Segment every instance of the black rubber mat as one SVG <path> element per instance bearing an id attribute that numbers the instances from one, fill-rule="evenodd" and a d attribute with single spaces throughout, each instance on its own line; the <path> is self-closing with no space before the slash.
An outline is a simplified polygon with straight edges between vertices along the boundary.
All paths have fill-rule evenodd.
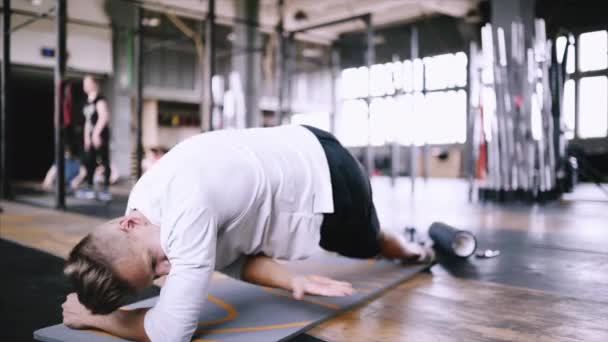
<path id="1" fill-rule="evenodd" d="M 62 321 L 61 307 L 66 295 L 72 290 L 62 273 L 64 260 L 56 256 L 20 245 L 0 238 L 0 269 L 2 276 L 0 283 L 0 333 L 0 341 L 7 342 L 21 342 L 33 340 L 33 332 L 43 327 Z M 135 302 L 159 295 L 160 288 L 153 286 L 129 300 Z M 290 342 L 323 342 L 323 341 L 307 334 L 303 334 L 293 338 Z"/>
<path id="2" fill-rule="evenodd" d="M 61 305 L 64 301 L 67 294 L 71 292 L 71 287 L 63 275 L 64 260 L 56 256 L 20 245 L 0 238 L 0 271 L 2 275 L 0 282 L 0 331 L 0 341 L 32 341 L 32 334 L 34 330 L 62 320 Z M 128 301 L 134 302 L 159 295 L 159 289 L 155 287 L 150 287 Z"/>
<path id="3" fill-rule="evenodd" d="M 318 274 L 353 283 L 356 292 L 347 297 L 330 297 L 308 296 L 301 300 L 295 300 L 289 292 L 257 286 L 220 275 L 212 279 L 207 303 L 200 314 L 198 327 L 194 341 L 222 341 L 226 342 L 257 341 L 288 341 L 315 326 L 320 322 L 363 302 L 412 277 L 429 267 L 429 265 L 416 265 L 406 266 L 383 260 L 357 260 L 324 253 L 305 260 L 286 263 L 287 267 L 302 274 Z M 124 341 L 111 335 L 94 330 L 75 330 L 60 324 L 34 331 L 35 338 L 40 341 L 51 342 L 65 341 L 70 342 L 88 341 L 97 342 Z M 154 306 L 158 298 L 151 298 L 128 306 L 125 310 Z"/>
<path id="4" fill-rule="evenodd" d="M 114 195 L 111 201 L 107 202 L 102 202 L 97 200 L 81 199 L 77 198 L 69 194 L 66 198 L 66 203 L 67 211 L 84 215 L 108 219 L 110 219 L 124 215 L 125 210 L 128 200 L 128 196 Z M 26 204 L 44 208 L 55 208 L 55 199 L 53 193 L 38 190 L 26 187 L 14 187 L 15 197 L 15 201 Z"/>
<path id="5" fill-rule="evenodd" d="M 3 275 L 0 284 L 0 341 L 32 341 L 32 332 L 36 329 L 61 320 L 61 305 L 70 289 L 66 280 L 62 275 L 62 271 L 64 262 L 61 258 L 0 239 L 0 269 Z"/>

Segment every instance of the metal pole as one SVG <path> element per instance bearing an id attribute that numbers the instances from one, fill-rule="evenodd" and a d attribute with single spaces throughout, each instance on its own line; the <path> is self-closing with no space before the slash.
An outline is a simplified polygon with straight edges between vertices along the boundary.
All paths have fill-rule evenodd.
<path id="1" fill-rule="evenodd" d="M 56 26 L 56 61 L 54 74 L 55 82 L 55 101 L 54 105 L 55 125 L 55 162 L 57 171 L 56 178 L 55 205 L 56 209 L 65 209 L 65 184 L 64 153 L 63 116 L 63 111 L 64 91 L 63 86 L 66 63 L 66 30 L 67 8 L 66 0 L 56 0 L 56 16 L 55 20 Z"/>
<path id="2" fill-rule="evenodd" d="M 428 181 L 429 158 L 429 145 L 427 136 L 425 136 L 424 143 L 421 150 L 421 170 L 424 182 Z M 426 99 L 427 94 L 426 87 L 427 89 L 426 80 L 426 67 L 423 62 L 422 67 L 422 93 Z"/>
<path id="3" fill-rule="evenodd" d="M 373 38 L 373 28 L 370 13 L 363 18 L 366 26 L 366 43 L 367 47 L 366 56 L 366 64 L 368 72 L 368 95 L 366 99 L 368 111 L 368 135 L 366 151 L 366 167 L 369 174 L 371 176 L 374 169 L 374 152 L 371 143 L 371 68 L 375 61 L 375 52 Z"/>
<path id="4" fill-rule="evenodd" d="M 0 198 L 10 198 L 9 181 L 10 173 L 8 161 L 8 139 L 7 134 L 9 130 L 7 127 L 9 114 L 10 88 L 10 58 L 11 14 L 11 0 L 3 0 L 3 43 L 1 81 L 1 94 L 0 103 L 1 107 L 0 128 Z"/>
<path id="5" fill-rule="evenodd" d="M 208 0 L 208 8 L 207 19 L 205 23 L 205 59 L 206 63 L 203 66 L 203 80 L 202 84 L 203 90 L 203 108 L 201 120 L 201 127 L 202 131 L 209 131 L 213 130 L 213 122 L 214 102 L 212 88 L 212 79 L 215 72 L 215 0 Z"/>
<path id="6" fill-rule="evenodd" d="M 199 34 L 202 39 L 203 43 L 202 54 L 198 56 L 198 71 L 201 77 L 196 77 L 200 93 L 199 110 L 199 125 L 202 132 L 204 132 L 204 126 L 206 114 L 206 97 L 205 92 L 206 94 L 205 82 L 204 84 L 206 69 L 205 63 L 206 57 L 206 51 L 205 47 L 206 41 L 205 42 L 206 18 L 199 22 Z"/>
<path id="7" fill-rule="evenodd" d="M 474 154 L 474 147 L 475 149 L 474 138 L 475 110 L 471 104 L 473 94 L 471 94 L 471 91 L 476 88 L 471 84 L 473 80 L 473 74 L 475 71 L 475 64 L 472 59 L 477 57 L 477 51 L 476 44 L 473 40 L 468 42 L 467 59 L 466 104 L 466 130 L 465 153 L 464 175 L 467 179 L 468 185 L 468 201 L 472 202 L 473 198 L 474 178 L 474 167 L 475 163 Z"/>
<path id="8" fill-rule="evenodd" d="M 295 35 L 290 33 L 285 44 L 286 53 L 285 58 L 285 69 L 286 95 L 287 100 L 286 103 L 286 109 L 283 111 L 281 121 L 282 122 L 285 116 L 291 117 L 293 113 L 293 84 L 291 78 L 293 73 L 295 73 L 295 65 L 297 61 L 297 50 L 295 38 Z"/>
<path id="9" fill-rule="evenodd" d="M 415 192 L 416 164 L 417 160 L 417 152 L 416 143 L 412 138 L 410 146 L 410 155 L 409 153 L 410 161 L 410 169 L 411 191 L 412 199 L 413 199 Z M 413 74 L 415 73 L 414 61 L 419 58 L 418 39 L 418 31 L 416 26 L 411 27 L 410 44 L 410 59 L 412 62 L 412 74 L 415 81 L 416 75 Z M 416 100 L 412 99 L 412 114 L 415 118 L 416 112 L 415 101 Z"/>
<path id="10" fill-rule="evenodd" d="M 574 130 L 574 140 L 577 140 L 579 138 L 580 118 L 579 103 L 580 105 L 580 77 L 574 78 L 575 86 L 575 94 L 574 99 L 575 103 L 574 110 L 575 115 Z M 574 35 L 574 44 L 569 46 L 568 48 L 573 48 L 575 57 L 574 60 L 574 68 L 573 72 L 576 76 L 579 72 L 579 67 L 580 55 L 579 40 L 578 35 Z"/>
<path id="11" fill-rule="evenodd" d="M 135 21 L 136 19 L 135 27 L 136 31 L 135 52 L 135 60 L 137 73 L 136 76 L 136 92 L 135 96 L 136 104 L 136 118 L 137 122 L 136 143 L 137 167 L 136 166 L 137 173 L 136 175 L 139 180 L 142 174 L 143 145 L 142 138 L 143 94 L 143 29 L 142 23 L 143 15 L 143 8 L 139 7 L 136 8 Z"/>
<path id="12" fill-rule="evenodd" d="M 331 102 L 330 125 L 330 132 L 335 135 L 336 133 L 336 121 L 338 114 L 338 97 L 337 90 L 340 65 L 340 55 L 337 47 L 334 43 L 330 48 L 330 67 L 331 89 Z"/>
<path id="13" fill-rule="evenodd" d="M 275 114 L 275 125 L 281 125 L 283 116 L 284 96 L 285 95 L 284 88 L 284 76 L 285 78 L 284 70 L 285 66 L 284 63 L 285 59 L 284 56 L 285 52 L 284 41 L 284 23 L 283 18 L 284 0 L 278 0 L 278 12 L 279 20 L 276 29 L 277 40 L 276 63 L 277 106 L 277 110 Z"/>
<path id="14" fill-rule="evenodd" d="M 390 142 L 390 176 L 391 186 L 395 187 L 397 177 L 399 176 L 400 152 L 400 145 L 396 137 L 393 135 Z M 393 54 L 392 63 L 399 63 L 399 57 L 397 54 Z M 394 83 L 394 77 L 393 80 Z"/>
<path id="15" fill-rule="evenodd" d="M 314 25 L 307 27 L 302 28 L 289 32 L 292 34 L 302 33 L 308 31 L 344 23 L 351 21 L 358 20 L 362 20 L 366 23 L 370 18 L 370 13 L 353 16 L 332 21 Z"/>

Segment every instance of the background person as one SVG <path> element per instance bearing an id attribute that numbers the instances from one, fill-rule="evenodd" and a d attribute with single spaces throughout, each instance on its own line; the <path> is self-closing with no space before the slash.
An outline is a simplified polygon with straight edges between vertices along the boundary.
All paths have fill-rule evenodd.
<path id="1" fill-rule="evenodd" d="M 85 156 L 84 160 L 87 171 L 86 183 L 87 187 L 79 192 L 79 196 L 91 199 L 96 197 L 102 200 L 110 200 L 111 196 L 109 190 L 111 171 L 109 151 L 110 130 L 109 125 L 110 117 L 109 106 L 104 96 L 100 93 L 98 81 L 91 75 L 86 75 L 83 79 L 83 89 L 87 96 L 87 101 L 83 109 L 83 114 L 85 118 L 84 131 L 84 148 Z M 98 158 L 104 170 L 104 180 L 101 192 L 95 193 L 94 188 L 94 177 Z"/>
<path id="2" fill-rule="evenodd" d="M 87 171 L 78 158 L 73 157 L 70 147 L 66 147 L 64 153 L 64 174 L 65 184 L 67 192 L 71 190 L 76 190 L 86 176 Z M 47 172 L 42 184 L 43 189 L 48 190 L 52 190 L 56 178 L 57 170 L 55 162 Z"/>

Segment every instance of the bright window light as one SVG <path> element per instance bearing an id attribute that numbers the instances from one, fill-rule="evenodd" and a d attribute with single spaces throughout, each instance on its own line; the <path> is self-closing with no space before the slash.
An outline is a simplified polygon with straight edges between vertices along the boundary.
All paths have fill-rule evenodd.
<path id="1" fill-rule="evenodd" d="M 371 96 L 380 96 L 393 94 L 394 92 L 391 69 L 390 70 L 390 65 L 380 64 L 376 65 L 373 65 L 371 69 Z"/>
<path id="2" fill-rule="evenodd" d="M 351 99 L 368 96 L 368 75 L 366 67 L 360 67 L 358 68 L 352 68 L 346 69 L 342 71 L 341 76 L 340 88 L 341 92 L 340 96 L 344 99 Z"/>
<path id="3" fill-rule="evenodd" d="M 604 30 L 605 31 L 597 31 L 584 33 L 579 36 L 579 57 L 580 55 L 579 67 L 581 71 L 587 71 L 604 69 L 608 67 L 608 32 Z"/>
<path id="4" fill-rule="evenodd" d="M 423 86 L 424 78 L 423 79 L 424 71 L 424 67 L 423 63 L 421 59 L 415 59 L 413 62 L 413 90 L 416 91 L 421 91 L 423 90 Z"/>
<path id="5" fill-rule="evenodd" d="M 425 96 L 421 93 L 414 93 L 412 100 L 412 117 L 411 124 L 413 127 L 412 138 L 414 145 L 421 146 L 429 141 L 429 134 L 433 134 L 429 130 L 428 122 L 426 114 L 426 105 Z"/>
<path id="6" fill-rule="evenodd" d="M 342 103 L 340 114 L 336 121 L 336 135 L 341 142 L 346 146 L 366 146 L 368 143 L 368 134 L 369 130 L 368 123 L 368 110 L 366 102 L 362 100 L 347 100 Z"/>
<path id="7" fill-rule="evenodd" d="M 349 99 L 355 97 L 355 87 L 353 86 L 355 82 L 355 78 L 356 68 L 350 68 L 342 70 L 340 80 L 340 97 L 343 99 Z"/>
<path id="8" fill-rule="evenodd" d="M 407 94 L 397 97 L 395 105 L 396 109 L 395 114 L 395 121 L 393 125 L 393 129 L 395 140 L 402 145 L 409 145 L 413 143 L 414 137 L 416 130 L 413 113 L 413 94 Z"/>
<path id="9" fill-rule="evenodd" d="M 466 91 L 446 89 L 466 86 L 468 58 L 464 52 L 458 52 L 419 59 L 373 65 L 370 70 L 372 79 L 368 80 L 367 67 L 351 68 L 342 71 L 340 85 L 340 96 L 343 100 L 340 111 L 336 119 L 336 134 L 345 146 L 365 146 L 369 143 L 378 146 L 396 141 L 401 144 L 408 145 L 463 143 L 466 138 Z M 308 113 L 305 115 L 296 115 L 293 122 L 322 126 L 329 122 L 328 116 Z M 365 99 L 368 95 L 368 91 L 372 98 L 369 108 Z M 429 91 L 426 96 L 422 92 L 424 87 Z M 369 90 L 367 82 L 371 81 Z"/>
<path id="10" fill-rule="evenodd" d="M 397 91 L 402 90 L 404 85 L 403 82 L 404 74 L 403 65 L 402 63 L 397 61 L 398 62 L 389 63 L 391 72 L 393 87 L 395 91 Z"/>
<path id="11" fill-rule="evenodd" d="M 447 114 L 450 116 L 451 126 L 450 132 L 452 132 L 451 139 L 450 139 L 452 143 L 464 143 L 466 140 L 466 133 L 467 111 L 467 94 L 465 90 L 460 90 L 453 92 L 452 99 L 452 110 Z"/>
<path id="12" fill-rule="evenodd" d="M 574 38 L 569 36 L 568 40 L 569 40 L 571 44 L 571 46 L 572 47 L 568 48 L 567 55 L 566 72 L 569 74 L 575 73 L 576 57 L 574 42 Z"/>
<path id="13" fill-rule="evenodd" d="M 372 100 L 370 108 L 370 124 L 371 144 L 377 146 L 392 142 L 395 137 L 395 123 L 397 120 L 397 113 L 398 109 L 397 104 L 394 98 L 389 97 L 387 98 L 379 98 Z"/>
<path id="14" fill-rule="evenodd" d="M 310 112 L 306 113 L 301 113 L 293 114 L 291 118 L 291 123 L 294 124 L 307 125 L 315 127 L 326 131 L 330 131 L 330 117 L 328 112 Z"/>
<path id="15" fill-rule="evenodd" d="M 557 59 L 559 63 L 563 63 L 563 58 L 566 47 L 567 46 L 568 38 L 564 36 L 561 36 L 557 38 L 555 42 L 556 46 Z"/>
<path id="16" fill-rule="evenodd" d="M 563 122 L 565 133 L 566 138 L 570 139 L 574 138 L 575 126 L 575 81 L 571 79 L 565 82 L 564 89 L 562 106 L 563 118 Z"/>
<path id="17" fill-rule="evenodd" d="M 467 85 L 466 84 L 467 59 L 466 54 L 460 52 L 456 54 L 447 54 L 424 58 L 423 61 L 425 69 L 425 85 L 427 90 L 435 90 Z"/>
<path id="18" fill-rule="evenodd" d="M 467 83 L 467 76 L 468 60 L 467 55 L 463 52 L 459 52 L 454 55 L 454 64 L 451 69 L 454 69 L 454 86 L 459 86 L 464 87 Z"/>
<path id="19" fill-rule="evenodd" d="M 465 141 L 466 137 L 466 92 L 462 91 L 431 92 L 427 94 L 425 98 L 424 117 L 425 115 L 424 124 L 427 140 L 426 142 L 430 144 L 438 144 L 461 143 Z"/>
<path id="20" fill-rule="evenodd" d="M 566 59 L 567 57 L 566 66 L 566 72 L 570 74 L 575 71 L 575 58 L 574 45 L 568 46 L 568 42 L 572 40 L 573 42 L 573 37 L 561 36 L 556 39 L 555 45 L 556 44 L 557 59 L 559 63 L 563 63 L 565 49 L 568 48 L 567 54 Z"/>
<path id="21" fill-rule="evenodd" d="M 579 137 L 583 138 L 606 137 L 608 130 L 608 78 L 605 76 L 597 76 L 595 77 L 588 77 L 580 79 L 579 88 L 579 93 L 580 97 L 579 102 L 579 124 L 578 129 Z"/>
<path id="22" fill-rule="evenodd" d="M 407 60 L 403 62 L 403 88 L 405 92 L 412 92 L 413 90 L 413 65 L 411 61 Z"/>

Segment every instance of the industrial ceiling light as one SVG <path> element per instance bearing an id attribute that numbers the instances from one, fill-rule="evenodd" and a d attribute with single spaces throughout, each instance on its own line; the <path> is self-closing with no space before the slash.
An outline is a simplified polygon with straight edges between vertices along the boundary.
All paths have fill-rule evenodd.
<path id="1" fill-rule="evenodd" d="M 160 18 L 158 17 L 144 17 L 142 20 L 142 25 L 146 27 L 158 27 L 160 24 Z"/>
<path id="2" fill-rule="evenodd" d="M 382 35 L 374 35 L 372 41 L 374 45 L 380 45 L 385 44 L 386 40 L 384 36 Z"/>
<path id="3" fill-rule="evenodd" d="M 307 47 L 309 48 L 304 48 L 302 51 L 302 56 L 308 58 L 318 58 L 322 56 L 323 55 L 323 51 L 321 49 L 317 48 Z"/>
<path id="4" fill-rule="evenodd" d="M 42 5 L 42 0 L 32 0 L 31 3 L 34 6 L 38 6 Z"/>

